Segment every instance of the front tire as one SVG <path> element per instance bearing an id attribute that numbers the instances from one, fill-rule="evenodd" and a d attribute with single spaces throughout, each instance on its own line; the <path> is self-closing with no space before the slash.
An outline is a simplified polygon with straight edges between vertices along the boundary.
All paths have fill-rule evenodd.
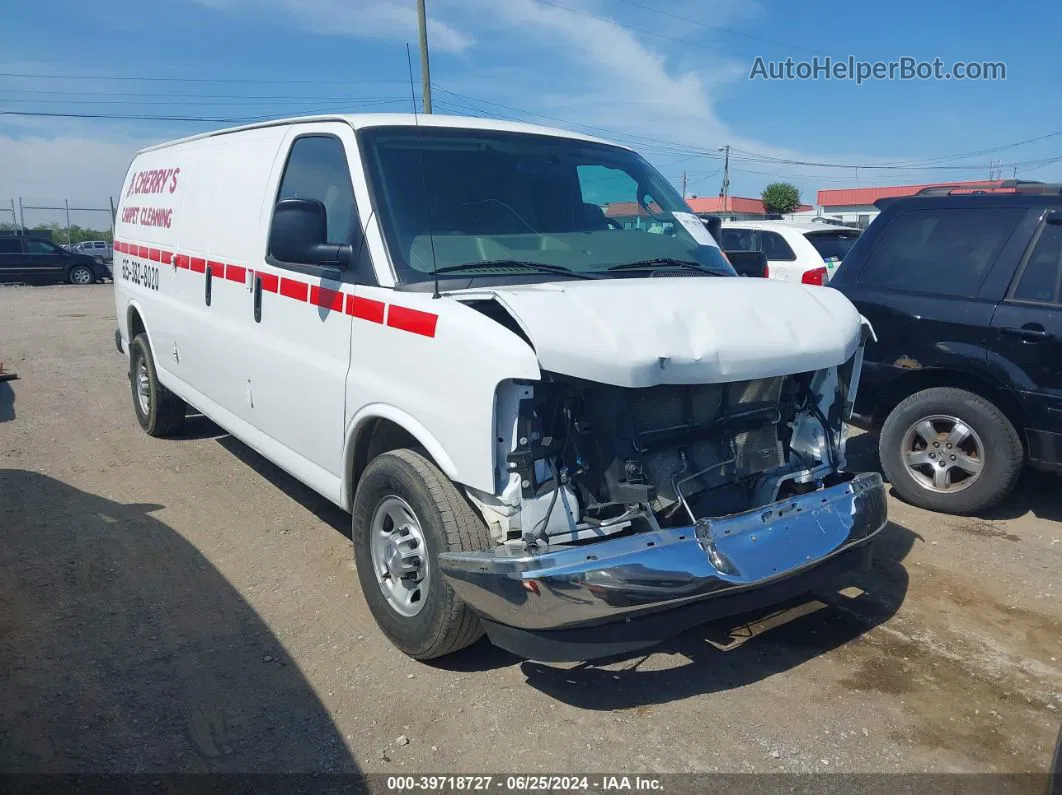
<path id="1" fill-rule="evenodd" d="M 1011 422 L 994 404 L 977 394 L 955 388 L 931 388 L 913 394 L 897 405 L 885 420 L 880 437 L 879 452 L 883 469 L 896 492 L 907 502 L 934 511 L 953 514 L 975 514 L 994 506 L 1011 492 L 1018 481 L 1024 459 L 1024 448 L 1020 437 Z"/>
<path id="2" fill-rule="evenodd" d="M 90 267 L 83 265 L 79 265 L 72 267 L 67 277 L 71 284 L 78 285 L 91 285 L 96 281 L 94 273 Z"/>
<path id="3" fill-rule="evenodd" d="M 492 542 L 485 523 L 451 481 L 421 453 L 408 449 L 398 449 L 378 456 L 369 463 L 358 485 L 352 512 L 352 531 L 355 559 L 362 590 L 374 619 L 389 640 L 405 654 L 423 660 L 443 656 L 471 645 L 484 633 L 476 614 L 458 598 L 439 570 L 438 555 L 444 552 L 486 550 Z"/>
<path id="4" fill-rule="evenodd" d="M 159 382 L 148 338 L 144 332 L 134 338 L 130 345 L 130 379 L 134 409 L 139 423 L 144 431 L 155 438 L 176 432 L 183 424 L 186 413 L 186 403 Z"/>

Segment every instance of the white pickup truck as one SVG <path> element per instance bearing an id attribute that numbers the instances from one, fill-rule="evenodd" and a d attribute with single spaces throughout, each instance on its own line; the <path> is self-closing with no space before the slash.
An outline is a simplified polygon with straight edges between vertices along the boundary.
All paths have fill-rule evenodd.
<path id="1" fill-rule="evenodd" d="M 148 434 L 177 431 L 190 405 L 351 514 L 354 551 L 365 598 L 382 631 L 404 652 L 422 660 L 458 650 L 486 634 L 506 649 L 540 660 L 585 659 L 643 648 L 711 618 L 769 604 L 823 584 L 836 573 L 863 563 L 887 516 L 880 476 L 845 472 L 844 439 L 869 329 L 849 301 L 832 289 L 735 277 L 723 254 L 674 189 L 635 151 L 585 136 L 517 123 L 439 116 L 369 115 L 304 118 L 252 125 L 152 147 L 139 153 L 126 176 L 117 217 L 114 273 L 118 349 L 128 357 L 134 411 Z"/>

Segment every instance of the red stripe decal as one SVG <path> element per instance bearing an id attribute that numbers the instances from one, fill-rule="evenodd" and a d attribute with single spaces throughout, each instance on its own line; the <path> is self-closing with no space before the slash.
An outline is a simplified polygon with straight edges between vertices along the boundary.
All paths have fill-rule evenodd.
<path id="1" fill-rule="evenodd" d="M 148 252 L 148 258 L 153 261 L 157 262 L 161 262 L 161 253 L 159 249 L 151 248 Z"/>
<path id="2" fill-rule="evenodd" d="M 286 278 L 281 278 L 279 292 L 286 297 L 305 302 L 307 299 L 308 289 L 309 285 L 299 281 Z"/>
<path id="3" fill-rule="evenodd" d="M 225 267 L 225 278 L 231 281 L 245 283 L 246 279 L 246 267 L 230 264 Z"/>
<path id="4" fill-rule="evenodd" d="M 113 250 L 122 253 L 122 245 L 120 241 L 114 240 L 112 243 Z"/>
<path id="5" fill-rule="evenodd" d="M 173 264 L 173 253 L 165 250 L 160 250 L 160 262 L 164 264 Z"/>
<path id="6" fill-rule="evenodd" d="M 279 278 L 276 274 L 262 273 L 261 272 L 256 275 L 261 280 L 262 290 L 264 291 L 273 293 L 277 293 L 279 288 Z"/>
<path id="7" fill-rule="evenodd" d="M 380 324 L 384 322 L 385 303 L 362 297 L 351 295 L 346 295 L 346 313 L 357 318 Z"/>
<path id="8" fill-rule="evenodd" d="M 149 252 L 148 247 L 144 246 L 136 246 L 137 250 L 136 255 L 140 258 L 148 258 Z"/>
<path id="9" fill-rule="evenodd" d="M 206 268 L 206 262 L 204 258 L 191 257 L 189 261 L 190 263 L 190 268 L 193 272 L 204 273 Z"/>
<path id="10" fill-rule="evenodd" d="M 214 278 L 224 278 L 225 267 L 224 264 L 216 261 L 208 261 L 207 264 Z"/>
<path id="11" fill-rule="evenodd" d="M 435 337 L 438 315 L 395 305 L 391 305 L 387 314 L 387 326 L 428 337 Z"/>
<path id="12" fill-rule="evenodd" d="M 175 255 L 174 263 L 177 268 L 184 269 L 188 269 L 190 264 L 188 255 L 180 254 Z"/>
<path id="13" fill-rule="evenodd" d="M 312 286 L 310 292 L 310 303 L 320 307 L 342 312 L 343 308 L 344 295 L 340 292 L 326 288 L 316 286 Z"/>

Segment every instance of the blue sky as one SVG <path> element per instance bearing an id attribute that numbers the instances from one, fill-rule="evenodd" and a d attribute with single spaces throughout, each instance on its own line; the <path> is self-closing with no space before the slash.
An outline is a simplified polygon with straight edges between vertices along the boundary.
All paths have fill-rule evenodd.
<path id="1" fill-rule="evenodd" d="M 690 194 L 716 195 L 721 185 L 721 145 L 735 147 L 730 193 L 755 197 L 772 178 L 794 181 L 808 201 L 822 188 L 987 178 L 991 160 L 1000 159 L 1005 176 L 1062 181 L 1062 149 L 1062 108 L 1056 37 L 1062 25 L 1062 4 L 943 0 L 831 5 L 759 0 L 428 0 L 435 112 L 504 116 L 587 132 L 628 143 L 646 154 L 676 186 L 687 171 Z M 7 9 L 0 73 L 0 111 L 193 117 L 223 119 L 348 110 L 408 110 L 410 105 L 405 43 L 411 43 L 419 95 L 414 0 L 37 0 Z M 116 192 L 131 156 L 138 146 L 218 127 L 226 123 L 63 118 L 0 115 L 0 222 L 9 196 L 101 202 Z M 813 56 L 885 61 L 901 58 L 1006 62 L 1007 81 L 849 82 L 748 80 L 754 58 L 807 60 Z M 1059 135 L 1004 149 L 998 148 L 1058 131 Z"/>

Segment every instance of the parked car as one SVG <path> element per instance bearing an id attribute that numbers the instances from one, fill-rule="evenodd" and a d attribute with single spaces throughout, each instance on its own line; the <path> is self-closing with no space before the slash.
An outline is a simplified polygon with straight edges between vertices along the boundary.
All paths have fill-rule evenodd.
<path id="1" fill-rule="evenodd" d="M 977 513 L 999 502 L 1013 489 L 1024 463 L 1046 470 L 1062 471 L 1062 200 L 1056 185 L 1005 194 L 920 196 L 881 203 L 882 211 L 855 245 L 830 284 L 852 300 L 876 331 L 877 341 L 868 345 L 857 409 L 869 422 L 881 425 L 880 452 L 882 467 L 898 494 L 911 503 L 937 511 L 960 514 Z"/>
<path id="2" fill-rule="evenodd" d="M 113 258 L 113 249 L 111 243 L 101 240 L 85 241 L 72 246 L 72 250 L 78 253 L 89 255 L 104 263 L 111 262 Z"/>
<path id="3" fill-rule="evenodd" d="M 540 660 L 586 659 L 643 648 L 709 619 L 774 603 L 827 583 L 838 573 L 864 564 L 887 516 L 884 487 L 879 474 L 852 475 L 844 468 L 844 424 L 854 396 L 866 327 L 852 304 L 837 291 L 737 277 L 707 230 L 668 182 L 631 149 L 576 134 L 518 123 L 453 117 L 376 114 L 269 122 L 153 147 L 138 153 L 126 177 L 117 214 L 116 345 L 128 358 L 134 412 L 146 433 L 159 437 L 180 427 L 189 404 L 352 515 L 354 556 L 364 595 L 377 624 L 399 649 L 415 658 L 435 658 L 471 644 L 484 632 L 501 647 Z M 627 227 L 605 213 L 619 205 L 639 220 Z"/>
<path id="4" fill-rule="evenodd" d="M 818 285 L 827 283 L 860 234 L 860 230 L 819 224 L 783 221 L 734 221 L 722 223 L 720 245 L 725 250 L 748 250 L 763 251 L 767 256 L 769 278 Z"/>
<path id="5" fill-rule="evenodd" d="M 723 252 L 727 260 L 738 275 L 750 277 L 763 278 L 768 277 L 768 264 L 766 256 L 762 251 L 742 250 L 729 250 L 724 248 Z M 721 246 L 721 226 L 722 220 L 717 216 L 707 214 L 699 216 L 717 244 Z"/>
<path id="6" fill-rule="evenodd" d="M 95 258 L 83 254 L 67 251 L 50 242 L 30 237 L 9 235 L 0 237 L 0 282 L 20 282 L 37 284 L 67 282 L 74 284 L 90 284 L 110 277 L 110 269 Z"/>

